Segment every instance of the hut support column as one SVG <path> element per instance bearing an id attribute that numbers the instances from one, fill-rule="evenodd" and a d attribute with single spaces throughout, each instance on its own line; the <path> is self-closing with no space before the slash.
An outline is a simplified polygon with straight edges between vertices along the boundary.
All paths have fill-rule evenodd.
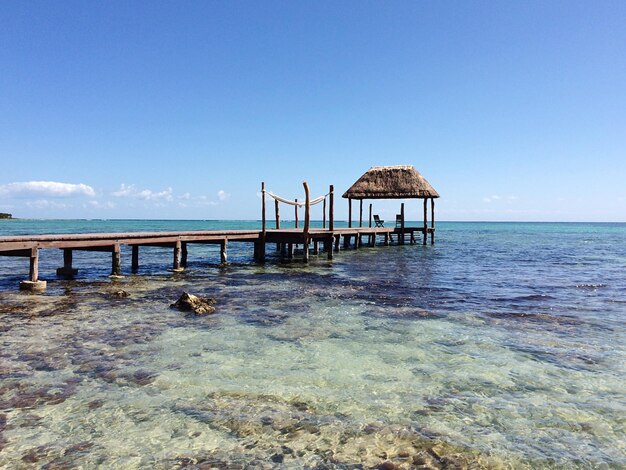
<path id="1" fill-rule="evenodd" d="M 332 236 L 327 239 L 324 244 L 326 249 L 328 261 L 333 259 L 333 244 L 334 240 Z"/>
<path id="2" fill-rule="evenodd" d="M 403 245 L 405 241 L 405 218 L 404 203 L 401 203 L 401 222 L 400 233 L 398 239 L 398 244 Z"/>
<path id="3" fill-rule="evenodd" d="M 389 246 L 390 242 L 390 235 L 387 231 L 384 236 L 384 244 L 385 246 Z"/>
<path id="4" fill-rule="evenodd" d="M 427 221 L 427 208 L 428 198 L 424 198 L 423 209 L 423 245 L 426 245 L 427 243 L 428 228 Z"/>
<path id="5" fill-rule="evenodd" d="M 435 199 L 431 197 L 431 245 L 434 245 L 435 239 Z"/>
<path id="6" fill-rule="evenodd" d="M 341 235 L 335 235 L 334 238 L 334 250 L 335 252 L 339 252 L 340 250 L 340 245 Z"/>
<path id="7" fill-rule="evenodd" d="M 316 240 L 314 241 L 313 242 L 313 254 L 315 255 L 319 255 L 319 242 L 320 241 Z"/>
<path id="8" fill-rule="evenodd" d="M 372 203 L 370 203 L 369 206 L 369 228 L 373 227 L 372 226 Z M 369 235 L 369 244 L 372 245 L 372 235 Z M 375 234 L 374 236 L 374 241 L 375 239 Z"/>
<path id="9" fill-rule="evenodd" d="M 348 198 L 349 209 L 348 214 L 348 227 L 351 228 L 352 226 L 352 199 L 350 198 Z"/>
<path id="10" fill-rule="evenodd" d="M 131 262 L 131 269 L 132 273 L 136 273 L 138 272 L 139 264 L 139 246 L 137 245 L 132 245 Z"/>
<path id="11" fill-rule="evenodd" d="M 359 227 L 362 227 L 363 225 L 363 199 L 360 199 L 360 206 L 359 223 Z"/>
<path id="12" fill-rule="evenodd" d="M 121 258 L 120 245 L 115 243 L 112 248 L 112 265 L 111 276 L 121 276 Z"/>
<path id="13" fill-rule="evenodd" d="M 41 292 L 45 291 L 47 286 L 47 282 L 43 280 L 39 280 L 38 275 L 38 248 L 30 248 L 29 265 L 29 280 L 21 281 L 19 285 L 19 289 L 22 290 L 37 292 Z"/>
<path id="14" fill-rule="evenodd" d="M 56 272 L 57 276 L 68 278 L 72 278 L 78 273 L 78 269 L 74 269 L 72 266 L 73 259 L 73 253 L 72 249 L 63 249 L 64 264 L 62 268 L 57 268 Z"/>
<path id="15" fill-rule="evenodd" d="M 226 264 L 227 262 L 227 247 L 228 241 L 229 240 L 225 239 L 220 242 L 220 258 L 221 264 Z"/>

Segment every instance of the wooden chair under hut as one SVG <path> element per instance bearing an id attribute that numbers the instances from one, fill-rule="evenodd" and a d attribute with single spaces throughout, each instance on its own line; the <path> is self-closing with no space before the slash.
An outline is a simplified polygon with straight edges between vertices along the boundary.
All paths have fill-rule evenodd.
<path id="1" fill-rule="evenodd" d="M 434 199 L 440 197 L 438 193 L 422 175 L 412 165 L 402 165 L 398 166 L 388 166 L 372 167 L 364 174 L 341 196 L 348 199 L 349 207 L 348 225 L 352 228 L 352 199 L 360 200 L 359 219 L 359 227 L 363 227 L 363 199 L 423 199 L 423 226 L 421 230 L 423 234 L 423 243 L 426 244 L 428 234 L 431 234 L 431 244 L 434 244 L 435 221 L 434 210 Z M 404 216 L 404 204 L 402 202 L 399 215 L 396 220 L 400 230 L 399 239 L 400 244 L 404 242 L 405 221 Z M 428 224 L 428 202 L 429 198 L 431 209 L 430 228 Z M 369 207 L 369 226 L 372 226 L 372 203 Z"/>

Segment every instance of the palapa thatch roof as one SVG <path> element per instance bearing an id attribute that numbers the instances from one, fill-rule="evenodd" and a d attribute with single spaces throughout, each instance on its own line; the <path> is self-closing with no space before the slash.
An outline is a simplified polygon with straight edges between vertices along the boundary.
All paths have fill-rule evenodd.
<path id="1" fill-rule="evenodd" d="M 372 167 L 363 175 L 343 194 L 343 198 L 362 199 L 394 199 L 417 198 L 438 198 L 439 194 L 435 190 L 421 174 L 412 165 L 402 165 L 398 166 L 390 166 Z"/>

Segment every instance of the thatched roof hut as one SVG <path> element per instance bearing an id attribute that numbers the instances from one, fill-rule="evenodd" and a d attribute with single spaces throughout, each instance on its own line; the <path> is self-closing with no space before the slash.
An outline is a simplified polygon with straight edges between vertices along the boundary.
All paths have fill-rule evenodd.
<path id="1" fill-rule="evenodd" d="M 426 179 L 411 165 L 402 165 L 398 166 L 386 166 L 372 167 L 364 174 L 343 194 L 343 198 L 356 199 L 381 199 L 438 198 L 439 195 Z"/>

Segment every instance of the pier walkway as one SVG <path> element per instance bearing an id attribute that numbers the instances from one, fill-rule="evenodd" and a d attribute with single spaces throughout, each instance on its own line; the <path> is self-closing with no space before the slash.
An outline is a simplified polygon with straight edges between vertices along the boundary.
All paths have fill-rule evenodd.
<path id="1" fill-rule="evenodd" d="M 400 244 L 416 242 L 416 234 L 421 234 L 425 245 L 429 233 L 434 244 L 434 228 L 426 227 L 356 227 L 354 228 L 312 229 L 305 231 L 298 229 L 234 230 L 162 232 L 101 233 L 10 236 L 0 238 L 0 256 L 26 257 L 30 262 L 29 279 L 20 283 L 20 288 L 27 290 L 45 290 L 46 282 L 39 279 L 38 267 L 39 251 L 43 249 L 63 249 L 64 265 L 57 269 L 57 276 L 71 278 L 77 274 L 77 270 L 72 266 L 72 255 L 74 250 L 93 251 L 111 253 L 111 275 L 116 276 L 121 275 L 121 246 L 130 246 L 132 255 L 131 270 L 136 273 L 139 267 L 139 247 L 164 247 L 173 249 L 173 270 L 180 271 L 186 267 L 188 246 L 192 244 L 219 244 L 221 263 L 226 263 L 228 244 L 236 242 L 253 244 L 253 256 L 256 261 L 264 262 L 267 244 L 275 246 L 280 255 L 290 258 L 294 257 L 294 247 L 302 245 L 303 260 L 308 262 L 310 254 L 319 255 L 321 251 L 327 254 L 328 259 L 332 259 L 334 252 L 350 248 L 358 248 L 364 245 L 373 246 L 377 244 L 389 245 L 393 243 Z"/>

